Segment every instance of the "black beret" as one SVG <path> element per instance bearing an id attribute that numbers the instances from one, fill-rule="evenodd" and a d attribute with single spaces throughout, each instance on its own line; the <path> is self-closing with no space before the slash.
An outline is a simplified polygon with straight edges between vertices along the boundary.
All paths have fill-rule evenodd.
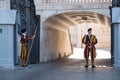
<path id="1" fill-rule="evenodd" d="M 93 28 L 89 28 L 88 31 L 91 31 L 92 29 Z"/>
<path id="2" fill-rule="evenodd" d="M 22 33 L 26 32 L 26 29 L 22 29 L 21 31 Z"/>

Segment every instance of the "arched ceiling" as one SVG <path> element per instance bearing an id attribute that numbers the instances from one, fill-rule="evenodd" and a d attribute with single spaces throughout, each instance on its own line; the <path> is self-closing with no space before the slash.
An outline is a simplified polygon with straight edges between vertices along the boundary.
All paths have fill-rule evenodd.
<path id="1" fill-rule="evenodd" d="M 110 26 L 110 18 L 107 17 L 103 15 L 92 12 L 67 12 L 69 13 L 64 13 L 56 15 L 53 16 L 49 18 L 45 21 L 45 25 L 47 26 L 54 27 L 60 27 L 65 28 L 76 25 L 84 23 L 84 22 L 91 23 L 100 24 L 109 26 L 108 25 Z"/>

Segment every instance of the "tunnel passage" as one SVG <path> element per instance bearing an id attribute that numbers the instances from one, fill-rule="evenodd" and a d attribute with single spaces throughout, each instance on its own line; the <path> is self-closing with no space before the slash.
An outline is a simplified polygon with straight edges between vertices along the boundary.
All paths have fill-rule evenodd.
<path id="1" fill-rule="evenodd" d="M 88 12 L 84 11 L 86 12 L 70 12 L 54 15 L 48 18 L 43 24 L 43 26 L 41 32 L 41 40 L 40 47 L 41 45 L 40 52 L 40 62 L 43 62 L 60 58 L 73 54 L 74 48 L 84 48 L 84 46 L 81 42 L 81 39 L 83 35 L 87 33 L 87 29 L 91 27 L 93 30 L 93 34 L 95 34 L 98 40 L 98 44 L 95 46 L 98 48 L 109 52 L 111 43 L 110 40 L 111 40 L 110 37 L 110 18 L 106 16 L 93 12 Z M 110 53 L 109 53 L 109 57 L 110 57 Z M 103 53 L 103 57 L 105 56 Z M 82 52 L 81 54 L 83 54 Z"/>

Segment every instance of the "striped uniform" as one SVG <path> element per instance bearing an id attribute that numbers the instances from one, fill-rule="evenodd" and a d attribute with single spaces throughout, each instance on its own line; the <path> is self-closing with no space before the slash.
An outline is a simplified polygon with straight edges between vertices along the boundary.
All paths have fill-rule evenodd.
<path id="1" fill-rule="evenodd" d="M 21 41 L 21 54 L 20 54 L 22 66 L 26 66 L 26 63 L 28 55 L 28 48 L 27 50 L 29 40 L 32 40 L 31 36 L 29 39 L 26 35 L 22 35 L 21 38 L 20 43 Z"/>
<path id="2" fill-rule="evenodd" d="M 95 37 L 96 36 L 91 34 L 90 36 L 86 35 L 82 38 L 82 43 L 84 43 L 86 45 L 84 51 L 84 58 L 88 59 L 89 57 L 89 52 L 91 52 L 91 59 L 94 59 L 96 56 L 96 51 L 95 44 L 97 44 L 97 38 Z M 88 47 L 91 46 L 91 48 Z"/>

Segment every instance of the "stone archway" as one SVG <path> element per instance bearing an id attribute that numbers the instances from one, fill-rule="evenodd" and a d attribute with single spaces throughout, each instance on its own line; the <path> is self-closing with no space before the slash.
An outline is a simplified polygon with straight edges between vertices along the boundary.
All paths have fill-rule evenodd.
<path id="1" fill-rule="evenodd" d="M 68 30 L 71 27 L 73 27 L 77 25 L 85 22 L 84 17 L 88 18 L 87 19 L 87 22 L 92 23 L 92 25 L 94 25 L 98 26 L 97 24 L 99 24 L 99 28 L 101 25 L 103 29 L 103 27 L 107 26 L 108 31 L 110 31 L 110 18 L 109 18 L 97 13 L 91 12 L 81 11 L 83 12 L 68 12 L 55 15 L 52 16 L 47 19 L 44 20 L 44 23 L 42 23 L 41 32 L 41 45 L 40 43 L 41 49 L 40 48 L 41 54 L 40 52 L 41 57 L 40 61 L 42 62 L 52 60 L 63 57 L 70 55 L 71 55 L 73 50 L 70 48 L 72 48 L 71 43 L 70 36 Z M 98 29 L 97 29 L 96 33 L 100 30 Z M 110 41 L 109 43 L 109 48 L 110 46 Z M 102 30 L 105 32 L 105 29 Z M 99 39 L 101 39 L 100 36 Z M 110 38 L 110 33 L 109 36 Z M 102 40 L 103 42 L 103 39 Z"/>

